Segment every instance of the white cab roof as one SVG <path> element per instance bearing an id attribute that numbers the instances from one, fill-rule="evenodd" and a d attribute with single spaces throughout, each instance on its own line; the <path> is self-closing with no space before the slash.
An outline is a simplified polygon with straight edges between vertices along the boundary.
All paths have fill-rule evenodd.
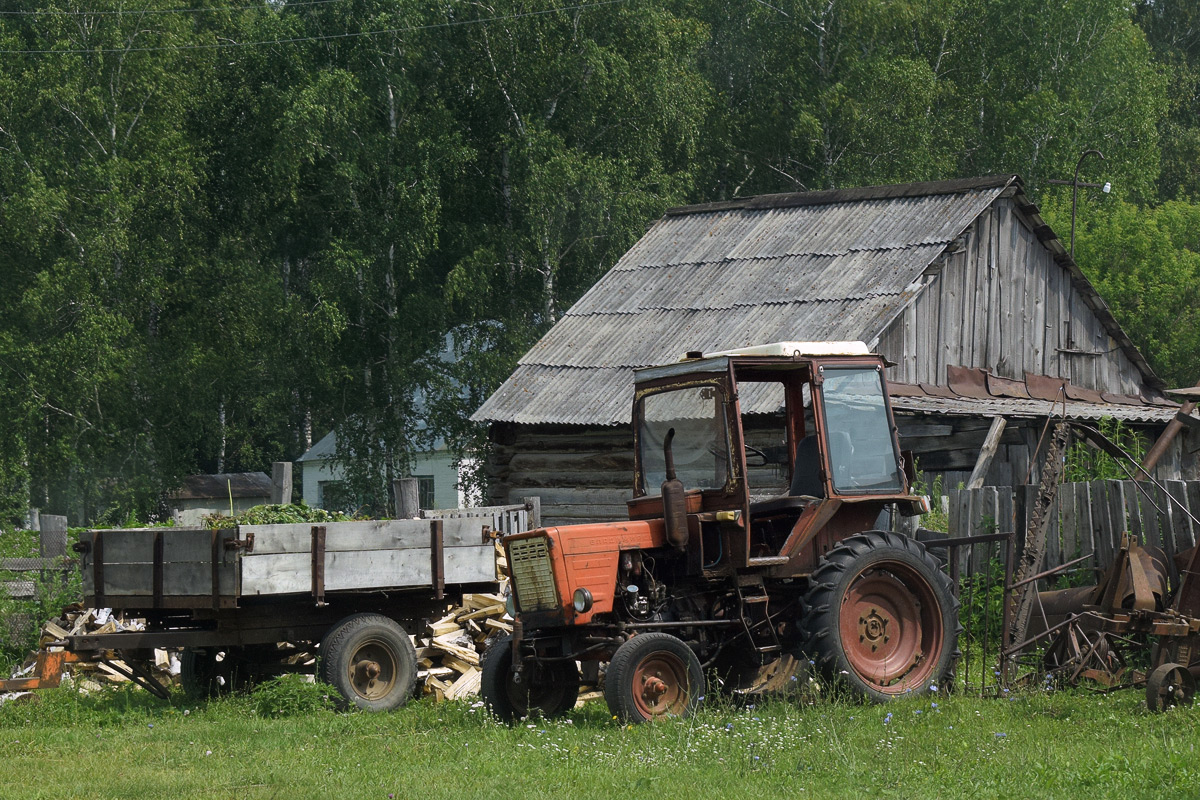
<path id="1" fill-rule="evenodd" d="M 858 341 L 784 341 L 749 347 L 704 353 L 703 358 L 729 356 L 774 356 L 791 357 L 804 355 L 811 356 L 852 355 L 869 355 L 870 351 L 865 343 Z"/>

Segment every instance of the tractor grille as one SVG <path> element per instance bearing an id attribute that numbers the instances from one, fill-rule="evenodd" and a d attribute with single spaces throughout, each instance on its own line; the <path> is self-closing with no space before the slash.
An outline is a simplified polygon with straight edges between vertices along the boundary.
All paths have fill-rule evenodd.
<path id="1" fill-rule="evenodd" d="M 524 612 L 554 609 L 558 607 L 558 599 L 555 587 L 547 537 L 535 537 L 511 542 L 508 547 L 511 573 L 513 578 L 519 610 Z"/>

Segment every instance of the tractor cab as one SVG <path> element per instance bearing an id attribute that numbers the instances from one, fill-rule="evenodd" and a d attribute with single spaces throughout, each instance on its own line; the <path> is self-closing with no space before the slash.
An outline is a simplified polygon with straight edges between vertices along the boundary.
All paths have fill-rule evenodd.
<path id="1" fill-rule="evenodd" d="M 922 499 L 911 496 L 888 399 L 883 360 L 860 342 L 785 342 L 708 354 L 691 353 L 679 363 L 637 371 L 634 402 L 635 496 L 629 504 L 631 520 L 665 516 L 669 537 L 702 571 L 754 566 L 771 569 L 780 577 L 806 571 L 845 529 L 872 529 L 884 508 L 896 507 L 905 514 L 923 512 Z M 682 513 L 671 514 L 672 501 L 682 504 Z"/>

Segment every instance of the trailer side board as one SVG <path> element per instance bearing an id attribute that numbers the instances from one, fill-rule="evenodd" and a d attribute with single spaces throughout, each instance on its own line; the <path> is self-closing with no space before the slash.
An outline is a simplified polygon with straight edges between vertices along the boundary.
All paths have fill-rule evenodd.
<path id="1" fill-rule="evenodd" d="M 489 522 L 478 518 L 436 520 L 387 520 L 326 523 L 323 552 L 317 555 L 323 565 L 322 586 L 324 592 L 376 590 L 432 586 L 435 578 L 433 560 L 437 551 L 431 547 L 435 523 L 442 527 L 442 570 L 446 584 L 490 582 L 496 580 L 494 545 L 483 536 Z M 253 546 L 241 558 L 241 584 L 243 596 L 290 594 L 308 594 L 314 590 L 312 524 L 239 526 L 239 536 L 244 542 L 253 534 Z"/>

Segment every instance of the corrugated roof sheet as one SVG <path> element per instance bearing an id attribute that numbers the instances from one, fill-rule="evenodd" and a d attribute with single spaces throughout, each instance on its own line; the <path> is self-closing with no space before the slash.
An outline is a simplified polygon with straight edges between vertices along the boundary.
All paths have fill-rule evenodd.
<path id="1" fill-rule="evenodd" d="M 784 340 L 874 340 L 921 290 L 921 274 L 1016 178 L 1009 177 L 766 197 L 668 212 L 527 354 L 507 382 L 472 416 L 474 420 L 540 424 L 614 425 L 629 422 L 633 368 L 673 362 L 690 350 L 714 351 Z"/>

